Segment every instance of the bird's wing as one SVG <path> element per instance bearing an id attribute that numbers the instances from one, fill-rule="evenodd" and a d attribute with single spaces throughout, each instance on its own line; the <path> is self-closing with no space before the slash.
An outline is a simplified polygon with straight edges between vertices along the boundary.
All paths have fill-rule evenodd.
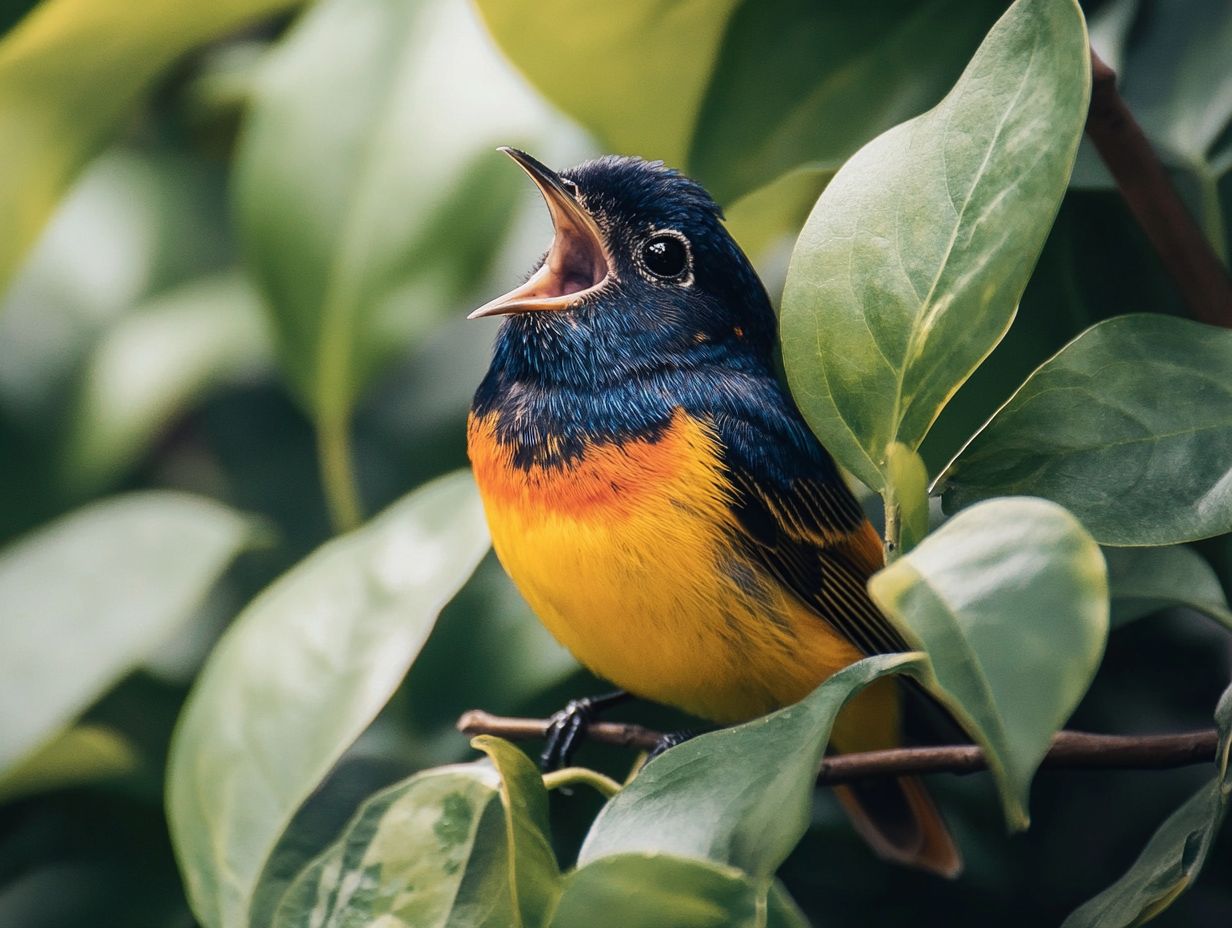
<path id="1" fill-rule="evenodd" d="M 866 654 L 903 652 L 911 649 L 868 596 L 865 582 L 884 563 L 880 540 L 826 453 L 818 446 L 800 448 L 799 444 L 774 441 L 778 436 L 766 435 L 760 451 L 751 456 L 749 447 L 725 443 L 724 461 L 733 487 L 732 507 L 738 527 L 736 542 L 746 556 L 794 594 Z"/>

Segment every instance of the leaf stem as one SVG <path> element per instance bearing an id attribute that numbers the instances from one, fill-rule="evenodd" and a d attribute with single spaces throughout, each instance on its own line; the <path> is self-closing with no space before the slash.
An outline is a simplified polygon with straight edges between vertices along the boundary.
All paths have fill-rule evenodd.
<path id="1" fill-rule="evenodd" d="M 576 784 L 582 784 L 587 785 L 606 798 L 610 798 L 621 790 L 621 784 L 599 772 L 584 767 L 568 767 L 544 774 L 543 779 L 546 789 L 551 790 Z"/>
<path id="2" fill-rule="evenodd" d="M 883 494 L 885 525 L 884 545 L 885 549 L 885 559 L 887 564 L 893 563 L 898 557 L 901 549 L 901 506 L 897 501 L 893 492 L 888 486 Z"/>
<path id="3" fill-rule="evenodd" d="M 1212 762 L 1220 739 L 1215 729 L 1156 735 L 1109 735 L 1066 730 L 1056 733 L 1041 766 L 1054 769 L 1163 769 Z M 820 785 L 831 785 L 878 777 L 931 773 L 971 773 L 987 769 L 987 760 L 980 746 L 966 745 L 907 747 L 826 757 L 817 776 Z M 550 723 L 547 719 L 508 718 L 495 716 L 480 710 L 471 710 L 458 719 L 457 728 L 466 734 L 493 734 L 513 741 L 543 738 Z M 655 747 L 662 733 L 636 725 L 598 722 L 588 727 L 587 738 L 596 742 L 643 749 Z M 557 773 L 574 775 L 579 768 L 567 768 Z M 570 780 L 548 784 L 551 789 Z M 601 789 L 584 777 L 577 779 Z M 606 780 L 600 773 L 583 771 Z"/>
<path id="4" fill-rule="evenodd" d="M 1232 281 L 1209 241 L 1186 208 L 1147 137 L 1117 90 L 1115 71 L 1092 50 L 1092 93 L 1086 131 L 1116 182 L 1125 201 L 1173 279 L 1195 319 L 1209 324 L 1232 327 Z"/>
<path id="5" fill-rule="evenodd" d="M 317 436 L 318 456 L 323 488 L 333 528 L 338 533 L 349 531 L 359 526 L 362 521 L 361 505 L 354 473 L 349 437 L 349 423 L 346 416 L 323 416 L 317 420 Z"/>

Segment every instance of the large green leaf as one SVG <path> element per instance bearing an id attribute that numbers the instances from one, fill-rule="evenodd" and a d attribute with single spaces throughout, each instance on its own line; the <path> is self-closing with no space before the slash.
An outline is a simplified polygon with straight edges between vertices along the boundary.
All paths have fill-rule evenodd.
<path id="1" fill-rule="evenodd" d="M 0 139 L 0 215 L 5 216 L 5 235 L 0 238 L 0 288 L 1 292 L 74 176 L 104 144 L 159 75 L 187 51 L 215 37 L 292 5 L 295 0 L 219 0 L 197 4 L 171 4 L 158 0 L 133 0 L 120 4 L 105 0 L 46 0 L 0 41 Z"/>
<path id="2" fill-rule="evenodd" d="M 709 860 L 739 868 L 761 879 L 771 876 L 806 832 L 811 816 L 814 783 L 835 716 L 846 701 L 863 686 L 889 673 L 918 672 L 924 664 L 917 655 L 889 655 L 868 658 L 834 675 L 801 702 L 754 721 L 697 737 L 652 759 L 629 784 L 607 804 L 596 819 L 578 856 L 581 865 L 627 852 L 653 852 Z"/>
<path id="3" fill-rule="evenodd" d="M 147 492 L 122 496 L 81 509 L 20 540 L 0 552 L 0 654 L 4 655 L 4 672 L 0 674 L 0 773 L 54 738 L 76 716 L 137 665 L 189 618 L 229 563 L 251 538 L 251 524 L 232 510 L 211 501 L 181 493 Z"/>
<path id="4" fill-rule="evenodd" d="M 259 299 L 249 283 L 237 275 L 227 272 L 185 284 L 144 303 L 106 332 L 90 353 L 70 403 L 67 432 L 61 454 L 62 484 L 78 494 L 106 484 L 122 473 L 146 450 L 173 418 L 220 381 L 253 369 L 268 356 L 268 338 L 263 324 Z"/>
<path id="5" fill-rule="evenodd" d="M 167 779 L 168 819 L 189 898 L 200 921 L 208 928 L 247 928 L 250 901 L 265 862 L 298 807 L 381 708 L 405 674 L 444 605 L 468 577 L 489 546 L 481 508 L 470 476 L 459 472 L 414 491 L 363 528 L 326 545 L 272 585 L 244 611 L 215 650 L 188 700 L 173 741 Z"/>
<path id="6" fill-rule="evenodd" d="M 1192 885 L 1204 866 L 1225 816 L 1232 793 L 1232 781 L 1229 777 L 1229 752 L 1232 748 L 1232 686 L 1221 697 L 1215 716 L 1221 735 L 1216 777 L 1198 791 L 1160 826 L 1128 871 L 1116 882 L 1073 912 L 1061 928 L 1128 928 L 1146 923 L 1168 908 L 1177 897 Z"/>
<path id="7" fill-rule="evenodd" d="M 421 773 L 368 799 L 335 842 L 299 875 L 282 899 L 273 922 L 274 928 L 357 928 L 368 925 L 386 928 L 509 928 L 518 924 L 509 888 L 504 816 L 501 806 L 498 775 L 489 764 L 481 763 L 438 768 Z"/>
<path id="8" fill-rule="evenodd" d="M 688 165 L 721 202 L 727 202 L 803 164 L 836 168 L 871 137 L 935 104 L 948 90 L 998 14 L 1000 4 L 967 0 L 889 0 L 870 4 L 861 0 L 757 0 L 740 4 L 731 19 L 694 129 Z"/>
<path id="9" fill-rule="evenodd" d="M 727 21 L 740 0 L 680 0 L 666 4 L 656 0 L 625 0 L 618 4 L 603 4 L 580 0 L 475 0 L 488 27 L 502 49 L 541 91 L 598 137 L 603 145 L 614 152 L 662 159 L 678 167 L 685 163 L 695 122 Z"/>
<path id="10" fill-rule="evenodd" d="M 915 451 L 946 402 L 1005 334 L 1061 201 L 1085 120 L 1090 81 L 1086 32 L 1074 0 L 1018 0 L 991 30 L 954 88 L 936 108 L 883 134 L 851 158 L 828 185 L 798 240 L 784 293 L 782 315 L 784 362 L 794 396 L 810 425 L 838 460 L 871 488 L 884 488 L 887 446 L 898 441 Z"/>
<path id="11" fill-rule="evenodd" d="M 1194 549 L 1184 546 L 1156 548 L 1109 548 L 1104 551 L 1111 599 L 1111 625 L 1115 628 L 1168 607 L 1186 607 L 1200 612 L 1232 629 L 1232 613 L 1219 580 L 1212 567 Z"/>
<path id="12" fill-rule="evenodd" d="M 508 863 L 508 881 L 513 903 L 513 917 L 510 924 L 516 928 L 539 928 L 553 908 L 560 892 L 560 873 L 550 842 L 550 828 L 548 820 L 548 797 L 540 771 L 523 752 L 509 742 L 490 736 L 480 736 L 471 741 L 474 747 L 485 752 L 496 767 L 501 779 L 500 793 L 506 821 L 506 851 Z"/>
<path id="13" fill-rule="evenodd" d="M 764 923 L 762 895 L 752 880 L 734 868 L 653 853 L 629 854 L 603 858 L 580 868 L 566 878 L 563 894 L 548 928 L 742 928 L 756 928 Z"/>
<path id="14" fill-rule="evenodd" d="M 1097 540 L 1108 545 L 1168 545 L 1232 531 L 1232 382 L 1221 373 L 1232 369 L 1232 332 L 1173 317 L 1139 314 L 1108 320 L 1089 329 L 1038 368 L 950 464 L 940 480 L 947 509 L 953 511 L 981 499 L 1016 493 L 1053 499 L 1073 511 Z"/>
<path id="15" fill-rule="evenodd" d="M 280 357 L 289 381 L 317 419 L 330 498 L 340 526 L 355 523 L 358 505 L 349 472 L 346 430 L 351 410 L 364 385 L 409 343 L 434 327 L 483 273 L 506 229 L 523 182 L 491 149 L 526 131 L 528 104 L 490 56 L 464 6 L 435 0 L 325 0 L 312 9 L 277 49 L 258 78 L 236 162 L 236 203 L 245 251 L 272 313 Z"/>
<path id="16" fill-rule="evenodd" d="M 1034 498 L 992 500 L 959 514 L 870 581 L 870 593 L 907 637 L 930 657 L 931 677 L 927 684 L 985 750 L 997 782 L 1009 826 L 1026 828 L 1029 785 L 1054 733 L 1059 730 L 1086 691 L 1102 657 L 1108 626 L 1108 596 L 1105 566 L 1099 548 L 1073 516 L 1055 504 Z"/>

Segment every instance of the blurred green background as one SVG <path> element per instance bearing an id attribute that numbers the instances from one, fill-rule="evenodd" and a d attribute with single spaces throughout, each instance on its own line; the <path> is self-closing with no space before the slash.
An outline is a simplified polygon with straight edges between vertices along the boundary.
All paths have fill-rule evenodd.
<path id="1" fill-rule="evenodd" d="M 511 143 L 561 167 L 610 150 L 664 158 L 697 174 L 726 206 L 731 227 L 777 296 L 794 236 L 829 174 L 864 140 L 936 102 L 1004 4 L 977 1 L 817 3 L 796 0 L 613 4 L 326 0 L 301 13 L 288 3 L 221 3 L 207 11 L 180 11 L 172 4 L 61 0 L 0 6 L 0 487 L 0 542 L 9 542 L 87 503 L 127 490 L 168 487 L 214 498 L 262 519 L 264 544 L 244 554 L 180 628 L 88 710 L 84 720 L 114 741 L 0 797 L 0 926 L 192 926 L 167 836 L 161 788 L 171 728 L 198 667 L 226 624 L 253 595 L 362 512 L 368 516 L 431 477 L 465 465 L 465 409 L 486 365 L 495 323 L 464 323 L 465 312 L 517 281 L 547 244 L 551 230 L 535 190 L 493 148 Z M 1041 774 L 1034 790 L 1032 831 L 1007 839 L 986 777 L 938 778 L 935 787 L 969 863 L 965 877 L 953 885 L 876 863 L 827 796 L 781 876 L 817 925 L 1051 925 L 1122 872 L 1158 824 L 1207 774 L 1205 771 Z M 304 812 L 328 835 L 370 791 L 418 769 L 472 755 L 452 724 L 465 708 L 544 716 L 575 695 L 601 691 L 541 629 L 490 557 L 445 613 L 402 689 Z M 1012 332 L 946 411 L 922 451 L 934 471 L 1039 362 L 1092 322 L 1127 311 L 1182 312 L 1177 295 L 1095 159 L 1085 150 Z M 1122 73 L 1126 93 L 1225 262 L 1232 209 L 1232 16 L 1225 1 L 1085 3 L 1096 42 Z M 1072 727 L 1122 733 L 1205 727 L 1232 665 L 1228 638 L 1197 615 L 1175 610 L 1120 630 Z M 1226 830 L 1203 880 L 1158 921 L 1160 925 L 1232 925 L 1232 838 Z M 553 796 L 563 865 L 598 804 L 590 795 Z M 1229 588 L 1232 548 L 1226 537 L 1198 546 Z M 615 772 L 629 760 L 620 751 L 586 748 L 582 760 Z M 0 604 L 0 674 L 15 613 Z M 71 651 L 75 642 L 48 636 L 40 648 Z M 626 717 L 667 725 L 670 718 L 632 711 Z"/>

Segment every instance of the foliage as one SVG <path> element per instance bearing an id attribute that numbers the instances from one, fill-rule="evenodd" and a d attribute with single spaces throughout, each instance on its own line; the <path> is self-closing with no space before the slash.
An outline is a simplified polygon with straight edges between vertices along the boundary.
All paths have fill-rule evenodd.
<path id="1" fill-rule="evenodd" d="M 1226 870 L 1229 733 L 1227 630 L 1232 627 L 1232 433 L 1228 333 L 1181 318 L 1186 310 L 1082 138 L 1090 85 L 1086 36 L 1123 74 L 1121 85 L 1215 249 L 1226 259 L 1232 188 L 1232 12 L 1218 0 L 1073 2 L 713 0 L 595 4 L 574 0 L 332 0 L 164 5 L 88 0 L 21 1 L 0 6 L 0 198 L 10 218 L 0 245 L 0 831 L 0 923 L 258 926 L 356 925 L 547 928 L 935 924 L 1118 926 L 1232 913 L 1230 889 L 1199 874 Z M 784 375 L 810 425 L 883 513 L 889 563 L 869 589 L 917 652 L 869 658 L 834 676 L 796 706 L 674 747 L 630 774 L 627 755 L 584 748 L 586 770 L 545 781 L 518 747 L 487 736 L 468 746 L 452 725 L 463 708 L 542 715 L 593 686 L 533 620 L 494 562 L 461 448 L 465 410 L 484 367 L 491 330 L 460 318 L 531 264 L 548 232 L 535 198 L 491 147 L 513 143 L 561 165 L 607 150 L 664 158 L 698 176 L 726 207 L 731 228 L 781 301 Z M 952 885 L 880 865 L 859 845 L 813 778 L 839 707 L 867 683 L 900 673 L 927 689 L 989 755 L 992 777 L 934 782 L 969 864 Z M 1208 726 L 1215 703 L 1222 739 L 1214 771 L 1035 776 L 1050 737 L 1065 724 L 1117 732 Z M 662 713 L 641 720 L 678 729 L 688 721 Z"/>

